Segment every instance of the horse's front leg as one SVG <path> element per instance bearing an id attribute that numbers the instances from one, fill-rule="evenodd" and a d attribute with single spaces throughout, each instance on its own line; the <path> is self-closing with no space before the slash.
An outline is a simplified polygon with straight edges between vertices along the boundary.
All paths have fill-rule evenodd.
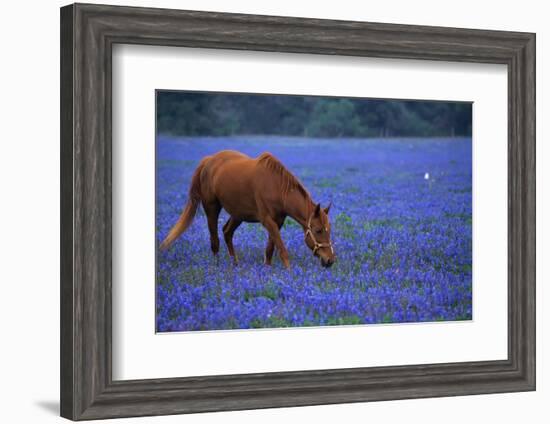
<path id="1" fill-rule="evenodd" d="M 267 244 L 265 251 L 264 260 L 264 264 L 267 265 L 271 265 L 271 263 L 273 255 L 275 249 L 275 245 L 273 239 L 269 236 Z"/>
<path id="2" fill-rule="evenodd" d="M 262 222 L 263 225 L 267 230 L 269 234 L 269 239 L 273 241 L 274 246 L 278 249 L 280 257 L 284 265 L 287 269 L 290 268 L 289 256 L 286 248 L 280 234 L 280 227 L 282 226 L 282 222 L 280 225 L 271 217 L 267 216 Z M 266 263 L 268 263 L 267 260 L 267 248 L 266 251 Z M 269 247 L 269 240 L 268 242 L 268 249 Z"/>
<path id="3" fill-rule="evenodd" d="M 229 254 L 233 259 L 236 265 L 238 261 L 235 253 L 233 244 L 232 240 L 234 232 L 238 228 L 242 221 L 237 220 L 232 217 L 231 216 L 223 227 L 224 239 L 228 249 Z"/>
<path id="4" fill-rule="evenodd" d="M 275 248 L 275 243 L 270 234 L 269 237 L 265 252 L 265 259 L 264 263 L 267 265 L 271 265 L 271 263 L 273 255 Z M 279 232 L 284 223 L 285 218 L 276 221 L 279 229 Z"/>

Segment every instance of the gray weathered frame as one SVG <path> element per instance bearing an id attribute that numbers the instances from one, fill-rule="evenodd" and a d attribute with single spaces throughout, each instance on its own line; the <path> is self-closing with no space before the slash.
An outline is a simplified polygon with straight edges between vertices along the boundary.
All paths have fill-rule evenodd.
<path id="1" fill-rule="evenodd" d="M 527 33 L 339 21 L 80 4 L 61 8 L 61 382 L 61 416 L 75 420 L 262 408 L 535 390 L 535 34 Z M 111 51 L 115 43 L 270 51 L 505 64 L 508 68 L 509 127 L 508 140 L 508 255 L 509 339 L 507 360 L 420 365 L 141 380 L 113 381 L 111 377 L 111 234 L 112 226 L 111 203 Z"/>

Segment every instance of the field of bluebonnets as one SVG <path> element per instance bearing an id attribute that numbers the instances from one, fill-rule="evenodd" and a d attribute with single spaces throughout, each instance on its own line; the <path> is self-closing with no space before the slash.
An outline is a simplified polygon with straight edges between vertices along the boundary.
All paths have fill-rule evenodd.
<path id="1" fill-rule="evenodd" d="M 281 234 L 290 253 L 291 269 L 286 271 L 276 254 L 271 268 L 262 264 L 267 235 L 262 225 L 243 223 L 235 233 L 234 243 L 240 263 L 235 266 L 230 259 L 222 237 L 218 259 L 212 256 L 205 216 L 201 208 L 189 230 L 180 237 L 168 251 L 157 253 L 156 323 L 158 332 L 204 330 L 461 320 L 472 319 L 472 184 L 471 139 L 315 139 L 286 137 L 247 137 L 179 138 L 159 137 L 157 148 L 157 199 L 156 236 L 159 244 L 177 219 L 187 199 L 188 187 L 192 173 L 202 157 L 224 149 L 235 149 L 255 157 L 265 150 L 273 153 L 302 181 L 315 200 L 325 205 L 331 200 L 332 238 L 337 257 L 334 267 L 324 269 L 303 242 L 304 234 L 298 225 L 288 217 Z M 223 210 L 219 222 L 221 227 L 228 217 Z"/>

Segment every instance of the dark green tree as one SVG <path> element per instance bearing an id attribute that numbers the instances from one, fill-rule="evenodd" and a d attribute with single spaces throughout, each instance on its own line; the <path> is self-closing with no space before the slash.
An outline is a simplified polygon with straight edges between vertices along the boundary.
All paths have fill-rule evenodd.
<path id="1" fill-rule="evenodd" d="M 196 92 L 158 91 L 157 96 L 157 129 L 159 133 L 182 136 L 268 135 L 331 137 L 395 137 L 472 136 L 472 103 L 458 102 L 349 98 L 310 96 L 235 94 Z"/>
<path id="2" fill-rule="evenodd" d="M 356 113 L 354 103 L 347 99 L 319 99 L 316 103 L 311 114 L 306 130 L 307 136 L 323 137 L 363 136 L 367 131 L 361 124 L 360 118 Z"/>

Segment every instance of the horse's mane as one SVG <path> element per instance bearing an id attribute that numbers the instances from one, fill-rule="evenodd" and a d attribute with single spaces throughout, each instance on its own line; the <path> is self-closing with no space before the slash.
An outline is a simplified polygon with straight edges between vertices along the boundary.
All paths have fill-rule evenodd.
<path id="1" fill-rule="evenodd" d="M 310 197 L 309 193 L 302 184 L 278 159 L 268 152 L 263 152 L 257 159 L 259 164 L 270 170 L 282 179 L 282 194 L 284 199 L 292 189 L 296 189 L 306 197 Z"/>

